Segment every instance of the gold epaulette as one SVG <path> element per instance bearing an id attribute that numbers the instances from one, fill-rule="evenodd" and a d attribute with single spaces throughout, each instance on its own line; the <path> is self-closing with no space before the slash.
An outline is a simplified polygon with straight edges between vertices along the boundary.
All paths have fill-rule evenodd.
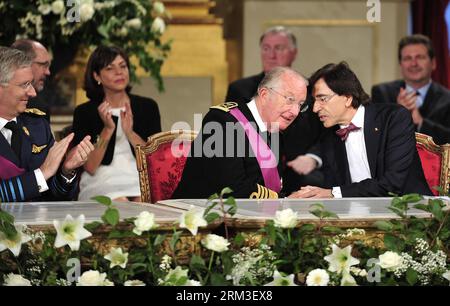
<path id="1" fill-rule="evenodd" d="M 47 113 L 43 112 L 40 110 L 36 108 L 26 108 L 24 112 L 28 114 L 31 114 L 39 116 L 45 116 L 46 114 Z"/>
<path id="2" fill-rule="evenodd" d="M 210 109 L 216 109 L 221 110 L 225 112 L 229 112 L 232 109 L 238 106 L 238 103 L 234 102 L 226 102 L 219 105 L 211 106 Z"/>
<path id="3" fill-rule="evenodd" d="M 257 184 L 257 189 L 259 190 L 254 192 L 250 195 L 250 199 L 276 199 L 278 198 L 278 194 L 274 191 L 266 187 Z"/>

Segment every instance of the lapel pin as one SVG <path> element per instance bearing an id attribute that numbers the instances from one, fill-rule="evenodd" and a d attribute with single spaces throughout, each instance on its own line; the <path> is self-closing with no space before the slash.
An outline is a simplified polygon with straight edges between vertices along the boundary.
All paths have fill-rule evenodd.
<path id="1" fill-rule="evenodd" d="M 377 132 L 380 130 L 377 128 L 373 129 Z"/>

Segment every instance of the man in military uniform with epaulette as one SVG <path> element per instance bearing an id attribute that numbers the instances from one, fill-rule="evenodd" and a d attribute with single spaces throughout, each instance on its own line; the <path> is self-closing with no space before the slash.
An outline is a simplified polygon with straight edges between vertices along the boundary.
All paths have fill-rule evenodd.
<path id="1" fill-rule="evenodd" d="M 0 47 L 0 198 L 1 202 L 11 202 L 41 200 L 69 200 L 73 198 L 76 186 L 77 176 L 76 170 L 85 163 L 89 154 L 94 148 L 88 136 L 78 145 L 67 152 L 70 143 L 75 135 L 71 134 L 59 142 L 54 141 L 49 124 L 44 118 L 44 113 L 36 109 L 26 109 L 28 99 L 35 96 L 36 92 L 32 85 L 33 77 L 31 68 L 32 60 L 22 52 L 16 49 Z"/>
<path id="2" fill-rule="evenodd" d="M 187 160 L 180 183 L 171 198 L 206 198 L 226 187 L 230 187 L 233 191 L 233 196 L 237 198 L 276 198 L 284 196 L 281 185 L 278 156 L 281 156 L 280 151 L 282 138 L 278 133 L 285 130 L 298 115 L 301 107 L 305 101 L 307 92 L 307 81 L 298 72 L 286 67 L 278 67 L 267 73 L 259 85 L 255 97 L 248 103 L 225 103 L 221 105 L 212 107 L 203 120 L 201 130 L 191 147 L 190 155 Z"/>

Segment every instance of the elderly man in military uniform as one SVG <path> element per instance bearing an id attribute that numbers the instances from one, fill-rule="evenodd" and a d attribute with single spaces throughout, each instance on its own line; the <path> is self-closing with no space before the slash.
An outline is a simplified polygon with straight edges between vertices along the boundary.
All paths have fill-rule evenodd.
<path id="1" fill-rule="evenodd" d="M 0 201 L 5 202 L 10 202 L 44 200 L 68 200 L 73 198 L 76 187 L 77 169 L 84 164 L 89 154 L 94 148 L 88 135 L 80 144 L 68 151 L 69 146 L 74 134 L 70 135 L 58 142 L 54 141 L 48 122 L 44 118 L 45 114 L 36 109 L 26 109 L 28 99 L 35 96 L 36 92 L 32 85 L 33 75 L 31 67 L 32 61 L 29 57 L 19 50 L 0 47 Z"/>
<path id="2" fill-rule="evenodd" d="M 300 109 L 306 98 L 307 90 L 307 81 L 298 72 L 286 67 L 277 67 L 267 73 L 259 85 L 254 98 L 248 103 L 235 103 L 231 102 L 212 107 L 203 120 L 202 129 L 192 145 L 181 180 L 172 198 L 206 198 L 226 187 L 230 187 L 233 191 L 233 196 L 239 198 L 277 198 L 283 194 L 281 184 L 278 158 L 282 145 L 282 136 L 278 133 L 283 131 L 292 123 L 299 113 Z"/>

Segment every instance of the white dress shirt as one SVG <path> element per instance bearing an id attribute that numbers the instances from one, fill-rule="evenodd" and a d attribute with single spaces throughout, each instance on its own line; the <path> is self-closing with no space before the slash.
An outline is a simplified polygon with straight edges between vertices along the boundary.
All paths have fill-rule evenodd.
<path id="1" fill-rule="evenodd" d="M 368 179 L 372 178 L 371 176 L 364 136 L 364 120 L 365 110 L 364 106 L 359 106 L 359 107 L 351 122 L 361 129 L 350 132 L 345 142 L 346 151 L 350 175 L 352 184 Z M 337 198 L 342 198 L 342 195 L 340 187 L 333 187 L 332 194 Z M 340 128 L 345 128 L 349 125 L 341 125 Z"/>

